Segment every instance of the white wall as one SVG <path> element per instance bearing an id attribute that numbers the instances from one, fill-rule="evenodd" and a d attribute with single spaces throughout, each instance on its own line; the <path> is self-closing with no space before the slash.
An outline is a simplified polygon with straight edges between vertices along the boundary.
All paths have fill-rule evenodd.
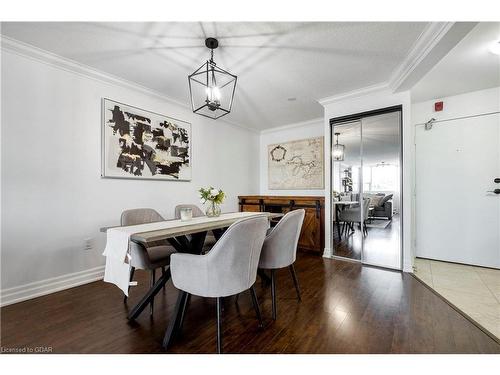
<path id="1" fill-rule="evenodd" d="M 412 104 L 412 123 L 415 125 L 422 124 L 433 118 L 437 120 L 451 119 L 461 117 L 493 112 L 498 111 L 500 106 L 500 87 L 483 90 L 475 91 L 463 94 L 440 98 Z M 442 100 L 444 104 L 443 111 L 439 112 L 434 112 L 434 103 Z"/>
<path id="2" fill-rule="evenodd" d="M 262 131 L 260 137 L 260 195 L 287 195 L 322 196 L 326 193 L 324 189 L 303 190 L 272 190 L 268 189 L 268 158 L 267 151 L 269 145 L 279 143 L 315 137 L 324 136 L 323 118 L 311 121 L 298 123 Z"/>
<path id="3" fill-rule="evenodd" d="M 321 101 L 325 109 L 324 127 L 325 141 L 325 172 L 326 190 L 330 192 L 330 159 L 328 153 L 330 149 L 330 141 L 329 136 L 330 130 L 329 119 L 374 110 L 397 105 L 402 105 L 403 109 L 403 192 L 402 196 L 403 212 L 403 271 L 412 272 L 414 220 L 414 201 L 413 197 L 414 185 L 414 130 L 411 120 L 411 95 L 409 91 L 394 93 L 388 89 L 373 90 L 366 93 L 358 92 L 352 95 L 347 94 L 341 97 L 327 98 Z M 325 256 L 332 256 L 331 241 L 331 231 L 327 228 L 325 232 Z M 331 222 L 331 207 L 330 194 L 325 194 L 326 201 L 325 219 L 327 223 Z"/>
<path id="4" fill-rule="evenodd" d="M 152 207 L 168 218 L 173 216 L 174 206 L 179 203 L 199 202 L 197 188 L 211 184 L 224 189 L 228 193 L 223 211 L 237 210 L 237 194 L 257 194 L 259 190 L 259 168 L 257 157 L 259 150 L 259 134 L 218 120 L 210 120 L 194 114 L 188 109 L 141 90 L 103 80 L 67 69 L 10 51 L 2 50 L 2 197 L 2 224 L 1 283 L 3 303 L 28 296 L 46 293 L 43 283 L 65 284 L 65 275 L 71 274 L 76 284 L 88 271 L 97 278 L 105 259 L 101 254 L 105 244 L 105 235 L 98 232 L 100 227 L 118 224 L 121 211 L 129 208 Z M 102 179 L 100 175 L 101 101 L 103 97 L 192 122 L 192 150 L 193 176 L 191 182 Z M 86 237 L 92 239 L 93 249 L 84 251 Z"/>

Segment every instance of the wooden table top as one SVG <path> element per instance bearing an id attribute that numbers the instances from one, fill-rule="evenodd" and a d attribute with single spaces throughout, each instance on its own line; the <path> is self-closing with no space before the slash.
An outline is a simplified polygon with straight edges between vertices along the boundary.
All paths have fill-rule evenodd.
<path id="1" fill-rule="evenodd" d="M 194 218 L 189 221 L 182 221 L 178 219 L 163 221 L 168 226 L 165 228 L 139 232 L 131 235 L 130 239 L 136 242 L 146 243 L 174 237 L 224 228 L 228 227 L 239 220 L 250 217 L 265 216 L 270 219 L 284 216 L 282 213 L 258 212 L 237 212 L 235 213 L 226 213 L 222 214 L 218 217 L 202 217 Z M 100 232 L 105 232 L 109 229 L 116 228 L 124 228 L 124 226 L 115 226 L 113 227 L 104 227 L 100 228 Z M 143 229 L 145 224 L 140 224 Z M 157 224 L 162 222 L 150 223 Z"/>

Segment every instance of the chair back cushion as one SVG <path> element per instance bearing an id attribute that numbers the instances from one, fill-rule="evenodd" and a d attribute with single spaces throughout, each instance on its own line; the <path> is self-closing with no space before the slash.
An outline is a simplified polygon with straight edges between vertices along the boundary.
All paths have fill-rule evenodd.
<path id="1" fill-rule="evenodd" d="M 162 221 L 165 219 L 155 210 L 150 208 L 140 208 L 138 209 L 134 209 L 123 211 L 121 218 L 121 225 L 124 226 L 135 225 L 148 223 Z"/>
<path id="2" fill-rule="evenodd" d="M 177 254 L 172 256 L 171 270 L 174 286 L 191 294 L 206 297 L 223 297 L 237 294 L 250 288 L 256 281 L 258 263 L 268 225 L 268 218 L 264 215 L 256 217 L 243 219 L 231 225 L 208 253 L 203 255 Z"/>
<path id="3" fill-rule="evenodd" d="M 156 210 L 149 208 L 140 208 L 138 209 L 134 209 L 123 211 L 121 217 L 121 225 L 124 226 L 144 224 L 161 221 L 165 220 Z M 131 260 L 130 264 L 135 268 L 140 269 L 155 269 L 155 262 L 151 260 L 148 252 L 143 245 L 133 242 L 131 242 L 130 246 Z M 156 247 L 160 246 L 164 247 L 168 246 L 168 242 L 166 240 L 153 242 L 149 246 Z"/>
<path id="4" fill-rule="evenodd" d="M 175 207 L 175 218 L 180 220 L 181 216 L 181 210 L 185 208 L 190 208 L 192 211 L 192 216 L 194 217 L 198 217 L 205 216 L 204 212 L 197 206 L 192 204 L 180 204 Z"/>
<path id="5" fill-rule="evenodd" d="M 305 214 L 305 209 L 292 210 L 284 216 L 266 237 L 263 247 L 259 263 L 259 268 L 270 269 L 274 269 L 286 267 L 295 262 L 296 258 L 297 245 L 301 230 Z"/>

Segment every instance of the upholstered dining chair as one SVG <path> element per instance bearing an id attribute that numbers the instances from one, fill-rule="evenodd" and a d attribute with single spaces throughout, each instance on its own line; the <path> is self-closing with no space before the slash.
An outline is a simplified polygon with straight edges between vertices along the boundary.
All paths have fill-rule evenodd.
<path id="1" fill-rule="evenodd" d="M 207 254 L 201 255 L 196 255 L 184 253 L 179 253 L 171 255 L 171 272 L 173 284 L 179 291 L 176 310 L 182 312 L 178 330 L 182 329 L 182 324 L 188 299 L 185 294 L 216 298 L 217 318 L 217 352 L 222 353 L 223 346 L 222 337 L 222 303 L 223 297 L 235 295 L 250 288 L 254 307 L 261 327 L 262 319 L 254 287 L 260 254 L 268 225 L 268 219 L 264 216 L 243 219 L 231 225 Z M 167 334 L 164 341 L 164 348 L 167 349 Z"/>
<path id="2" fill-rule="evenodd" d="M 181 216 L 181 210 L 187 208 L 192 210 L 192 217 L 201 217 L 206 215 L 198 206 L 191 204 L 180 204 L 175 207 L 175 218 L 180 220 Z M 203 247 L 203 252 L 206 252 L 210 250 L 216 242 L 216 238 L 212 231 L 206 235 Z"/>
<path id="3" fill-rule="evenodd" d="M 292 277 L 299 301 L 301 300 L 300 289 L 295 270 L 293 265 L 296 259 L 297 246 L 305 214 L 305 209 L 297 209 L 289 212 L 280 220 L 276 226 L 269 230 L 265 239 L 259 261 L 259 268 L 271 271 L 272 316 L 276 321 L 277 311 L 276 286 L 276 278 L 275 271 L 278 269 L 288 267 Z"/>
<path id="4" fill-rule="evenodd" d="M 357 223 L 362 231 L 364 236 L 368 235 L 368 231 L 366 226 L 366 222 L 368 218 L 369 213 L 369 209 L 370 199 L 364 197 L 363 202 L 363 220 L 361 220 L 361 207 L 359 206 L 352 208 L 347 209 L 340 212 L 340 221 L 344 222 L 345 228 L 346 230 L 350 228 L 353 229 L 353 224 Z"/>
<path id="5" fill-rule="evenodd" d="M 141 269 L 150 271 L 151 275 L 150 280 L 150 286 L 153 286 L 156 280 L 156 269 L 161 268 L 163 274 L 166 272 L 166 268 L 170 263 L 170 257 L 176 250 L 165 241 L 160 241 L 153 246 L 146 248 L 142 245 L 132 242 L 131 245 L 131 266 L 130 281 L 132 281 L 136 269 Z M 158 212 L 150 208 L 140 208 L 123 211 L 121 218 L 121 225 L 125 226 L 142 224 L 163 221 L 164 219 Z M 154 309 L 154 301 L 151 301 L 150 308 L 150 314 L 153 315 Z M 124 296 L 124 302 L 127 302 L 127 296 Z"/>

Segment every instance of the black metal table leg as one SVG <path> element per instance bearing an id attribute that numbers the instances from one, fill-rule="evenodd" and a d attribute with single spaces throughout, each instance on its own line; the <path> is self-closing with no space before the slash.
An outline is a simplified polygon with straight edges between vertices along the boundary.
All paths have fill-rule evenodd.
<path id="1" fill-rule="evenodd" d="M 152 288 L 147 292 L 136 306 L 129 312 L 128 317 L 129 320 L 134 320 L 137 318 L 147 305 L 149 305 L 154 298 L 157 293 L 162 289 L 165 283 L 169 280 L 171 275 L 170 268 L 167 268 L 166 272 L 155 282 Z"/>
<path id="2" fill-rule="evenodd" d="M 178 332 L 186 302 L 188 297 L 188 293 L 183 291 L 179 291 L 175 309 L 171 320 L 170 321 L 163 340 L 163 346 L 166 351 L 170 345 Z"/>
<path id="3" fill-rule="evenodd" d="M 224 233 L 226 229 L 227 228 L 222 228 L 220 229 L 216 229 L 212 230 L 212 232 L 217 241 L 219 240 Z"/>

